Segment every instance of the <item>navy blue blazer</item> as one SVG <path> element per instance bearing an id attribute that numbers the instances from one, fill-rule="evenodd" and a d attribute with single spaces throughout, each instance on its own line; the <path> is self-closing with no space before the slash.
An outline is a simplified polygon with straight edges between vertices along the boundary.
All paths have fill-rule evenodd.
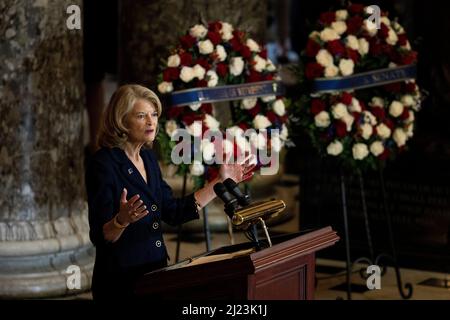
<path id="1" fill-rule="evenodd" d="M 128 269 L 161 262 L 167 263 L 168 256 L 162 235 L 161 220 L 170 225 L 177 225 L 200 217 L 192 194 L 182 198 L 174 198 L 170 186 L 163 180 L 156 156 L 151 149 L 141 149 L 140 154 L 144 162 L 148 184 L 121 148 L 102 148 L 93 155 L 86 172 L 86 185 L 89 209 L 90 238 L 96 249 L 96 258 L 94 270 L 94 276 L 123 272 Z M 131 223 L 124 231 L 120 238 L 115 243 L 107 242 L 103 236 L 103 225 L 112 219 L 119 211 L 121 193 L 126 187 L 128 199 L 138 193 L 150 213 L 135 223 Z"/>

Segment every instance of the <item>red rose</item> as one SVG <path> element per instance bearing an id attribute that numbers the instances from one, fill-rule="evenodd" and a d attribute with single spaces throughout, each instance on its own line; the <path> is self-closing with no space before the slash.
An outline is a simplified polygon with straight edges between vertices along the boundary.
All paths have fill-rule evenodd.
<path id="1" fill-rule="evenodd" d="M 274 123 L 278 121 L 278 116 L 272 111 L 268 111 L 266 115 L 266 116 L 272 124 L 273 123 Z"/>
<path id="2" fill-rule="evenodd" d="M 335 124 L 336 134 L 337 136 L 341 138 L 346 136 L 347 134 L 347 128 L 346 124 L 342 121 L 340 120 L 336 120 L 334 124 Z"/>
<path id="3" fill-rule="evenodd" d="M 250 116 L 254 117 L 260 112 L 261 108 L 258 102 L 253 108 L 248 110 L 248 112 L 252 115 Z"/>
<path id="4" fill-rule="evenodd" d="M 363 12 L 364 8 L 364 5 L 360 4 L 351 4 L 348 9 L 350 13 L 354 14 L 358 14 Z"/>
<path id="5" fill-rule="evenodd" d="M 183 114 L 184 107 L 171 106 L 167 112 L 168 118 L 173 119 L 177 118 L 182 112 Z"/>
<path id="6" fill-rule="evenodd" d="M 202 107 L 201 105 L 200 110 L 204 113 L 208 114 L 212 114 L 212 105 L 209 103 L 204 103 L 206 104 L 202 104 Z"/>
<path id="7" fill-rule="evenodd" d="M 209 31 L 207 35 L 207 36 L 214 45 L 215 46 L 219 44 L 222 40 L 221 36 L 218 32 L 210 31 Z"/>
<path id="8" fill-rule="evenodd" d="M 272 74 L 267 74 L 263 76 L 263 77 L 265 81 L 269 81 L 274 79 L 274 75 Z"/>
<path id="9" fill-rule="evenodd" d="M 217 74 L 221 77 L 225 77 L 226 76 L 228 72 L 228 68 L 226 64 L 222 63 L 218 63 L 220 64 L 217 64 L 216 69 Z"/>
<path id="10" fill-rule="evenodd" d="M 208 28 L 210 31 L 215 32 L 220 32 L 220 31 L 222 27 L 222 26 L 221 22 L 217 21 L 215 22 L 213 22 L 209 23 Z"/>
<path id="11" fill-rule="evenodd" d="M 394 93 L 397 93 L 401 91 L 402 83 L 400 82 L 394 82 L 396 83 L 392 83 L 384 85 L 383 87 L 386 91 Z"/>
<path id="12" fill-rule="evenodd" d="M 406 108 L 404 108 L 404 109 L 401 115 L 400 114 L 400 119 L 402 120 L 406 120 L 410 117 L 409 116 L 410 111 Z"/>
<path id="13" fill-rule="evenodd" d="M 349 105 L 353 102 L 352 101 L 353 96 L 347 92 L 344 92 L 341 96 L 341 102 L 347 105 Z"/>
<path id="14" fill-rule="evenodd" d="M 199 87 L 207 87 L 207 81 L 203 79 L 204 80 L 199 80 L 196 82 L 196 86 Z"/>
<path id="15" fill-rule="evenodd" d="M 232 33 L 235 39 L 236 37 L 238 40 L 242 42 L 243 38 L 244 40 L 245 33 L 242 31 L 238 30 L 234 30 Z"/>
<path id="16" fill-rule="evenodd" d="M 245 132 L 248 128 L 249 130 L 249 125 L 245 124 L 247 123 L 242 122 L 237 125 Z"/>
<path id="17" fill-rule="evenodd" d="M 326 47 L 329 52 L 334 56 L 340 56 L 344 54 L 345 52 L 345 48 L 342 44 L 340 40 L 333 40 L 328 42 L 327 41 Z M 320 45 L 318 45 L 318 49 L 319 48 L 315 54 L 313 55 L 315 56 L 320 48 Z M 316 42 L 314 41 L 310 40 L 313 42 Z"/>
<path id="18" fill-rule="evenodd" d="M 351 113 L 354 118 L 354 122 L 356 123 L 359 123 L 361 117 L 361 113 L 357 112 L 353 112 Z"/>
<path id="19" fill-rule="evenodd" d="M 196 114 L 192 112 L 188 112 L 190 113 L 185 113 L 182 118 L 182 120 L 185 124 L 187 126 L 191 125 L 195 120 L 195 118 Z"/>
<path id="20" fill-rule="evenodd" d="M 405 46 L 407 43 L 407 36 L 404 32 L 403 34 L 399 34 L 398 37 L 398 44 L 401 46 Z"/>
<path id="21" fill-rule="evenodd" d="M 416 84 L 411 82 L 405 84 L 405 91 L 409 93 L 414 93 L 416 90 Z"/>
<path id="22" fill-rule="evenodd" d="M 250 70 L 249 75 L 247 77 L 247 81 L 250 82 L 255 82 L 262 81 L 263 79 L 262 74 L 259 72 L 252 70 Z"/>
<path id="23" fill-rule="evenodd" d="M 320 99 L 313 99 L 311 102 L 311 113 L 314 115 L 316 115 L 322 111 L 324 111 L 326 107 L 325 103 Z"/>
<path id="24" fill-rule="evenodd" d="M 232 47 L 232 50 L 238 52 L 240 51 L 242 45 L 241 44 L 239 40 L 235 37 L 234 37 L 229 41 Z"/>
<path id="25" fill-rule="evenodd" d="M 311 39 L 308 39 L 306 46 L 305 53 L 308 57 L 315 57 L 321 48 L 320 44 L 315 41 Z"/>
<path id="26" fill-rule="evenodd" d="M 282 122 L 280 123 L 286 123 L 288 120 L 288 115 L 286 114 L 280 117 L 279 116 L 279 120 Z"/>
<path id="27" fill-rule="evenodd" d="M 322 24 L 327 25 L 329 25 L 336 20 L 336 13 L 332 11 L 328 12 L 325 12 L 320 14 L 320 16 L 319 20 Z"/>
<path id="28" fill-rule="evenodd" d="M 378 120 L 384 121 L 385 117 L 385 109 L 380 106 L 381 107 L 372 107 L 370 111 Z"/>
<path id="29" fill-rule="evenodd" d="M 406 65 L 413 64 L 417 59 L 417 52 L 412 51 L 404 54 L 403 54 L 400 60 L 400 62 L 402 65 Z"/>
<path id="30" fill-rule="evenodd" d="M 391 129 L 391 132 L 394 128 L 394 124 L 392 120 L 388 119 L 387 118 L 384 122 L 385 125 Z"/>
<path id="31" fill-rule="evenodd" d="M 246 59 L 250 58 L 252 54 L 250 48 L 248 46 L 244 45 L 242 45 L 240 51 L 241 56 L 245 59 Z"/>
<path id="32" fill-rule="evenodd" d="M 367 108 L 364 102 L 360 100 L 359 99 L 360 108 L 361 106 L 361 111 L 365 111 Z"/>
<path id="33" fill-rule="evenodd" d="M 389 149 L 385 148 L 383 152 L 384 153 L 382 153 L 377 157 L 381 160 L 387 160 L 389 157 L 390 153 Z"/>
<path id="34" fill-rule="evenodd" d="M 188 34 L 187 35 L 180 37 L 180 41 L 183 47 L 187 49 L 191 48 L 195 44 L 196 40 L 195 38 Z"/>
<path id="35" fill-rule="evenodd" d="M 363 18 L 359 16 L 355 16 L 350 18 L 347 20 L 347 33 L 350 34 L 356 34 L 361 28 L 363 24 Z"/>
<path id="36" fill-rule="evenodd" d="M 180 72 L 178 68 L 168 67 L 170 68 L 166 68 L 163 72 L 163 80 L 169 82 L 176 80 L 179 78 L 179 74 Z"/>
<path id="37" fill-rule="evenodd" d="M 267 49 L 263 49 L 263 50 L 260 51 L 262 52 L 259 52 L 259 56 L 264 59 L 267 59 Z"/>
<path id="38" fill-rule="evenodd" d="M 358 51 L 348 48 L 347 49 L 347 57 L 352 60 L 356 64 L 359 60 L 360 55 L 359 55 Z"/>
<path id="39" fill-rule="evenodd" d="M 183 52 L 179 54 L 180 58 L 180 64 L 183 66 L 191 66 L 192 62 L 192 55 L 190 53 L 186 52 Z"/>
<path id="40" fill-rule="evenodd" d="M 305 75 L 308 80 L 313 80 L 311 79 L 317 78 L 322 76 L 324 71 L 324 67 L 321 65 L 317 63 L 308 63 L 306 66 Z"/>
<path id="41" fill-rule="evenodd" d="M 196 60 L 195 64 L 198 64 L 207 70 L 204 71 L 208 71 L 209 70 L 211 66 L 206 58 L 200 58 Z"/>
<path id="42" fill-rule="evenodd" d="M 369 44 L 369 53 L 373 56 L 379 56 L 382 52 L 382 47 L 380 43 L 374 39 L 375 40 L 370 41 Z"/>
<path id="43" fill-rule="evenodd" d="M 384 23 L 380 23 L 380 28 L 378 32 L 379 32 L 381 38 L 386 39 L 388 37 L 389 29 Z"/>

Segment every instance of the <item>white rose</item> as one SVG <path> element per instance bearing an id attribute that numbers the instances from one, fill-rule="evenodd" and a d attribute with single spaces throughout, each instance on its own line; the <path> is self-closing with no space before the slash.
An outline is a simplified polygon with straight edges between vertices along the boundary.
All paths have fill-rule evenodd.
<path id="1" fill-rule="evenodd" d="M 397 67 L 397 64 L 393 62 L 389 62 L 388 67 L 389 68 L 393 68 Z"/>
<path id="2" fill-rule="evenodd" d="M 394 100 L 390 105 L 389 110 L 389 114 L 393 116 L 393 117 L 397 117 L 401 115 L 403 112 L 403 108 L 404 110 L 403 104 L 398 101 L 396 101 Z"/>
<path id="3" fill-rule="evenodd" d="M 233 38 L 233 33 L 232 35 L 233 30 L 233 26 L 230 24 L 225 22 L 221 22 L 222 27 L 220 31 L 220 35 L 221 34 L 223 40 L 228 41 Z"/>
<path id="4" fill-rule="evenodd" d="M 283 146 L 283 142 L 281 141 L 279 137 L 275 136 L 272 136 L 270 142 L 271 140 L 271 149 L 275 152 L 280 152 Z"/>
<path id="5" fill-rule="evenodd" d="M 400 34 L 405 33 L 405 31 L 403 27 L 398 23 L 396 21 L 392 21 L 391 24 L 392 28 L 398 33 L 396 34 Z"/>
<path id="6" fill-rule="evenodd" d="M 333 64 L 326 67 L 324 73 L 325 77 L 336 77 L 338 75 L 339 71 L 339 69 Z"/>
<path id="7" fill-rule="evenodd" d="M 255 71 L 260 72 L 262 72 L 266 67 L 266 60 L 261 57 L 258 55 L 256 55 L 253 59 L 254 63 L 253 67 Z"/>
<path id="8" fill-rule="evenodd" d="M 341 120 L 346 124 L 346 126 L 347 132 L 350 132 L 352 128 L 352 125 L 354 121 L 354 117 L 351 115 L 347 113 L 347 114 L 343 116 Z"/>
<path id="9" fill-rule="evenodd" d="M 338 35 L 342 35 L 347 30 L 347 26 L 345 22 L 343 21 L 334 21 L 336 22 L 332 22 L 331 27 L 336 31 Z"/>
<path id="10" fill-rule="evenodd" d="M 312 31 L 309 35 L 308 37 L 312 39 L 316 39 L 320 38 L 320 34 L 319 32 L 315 30 L 316 31 Z"/>
<path id="11" fill-rule="evenodd" d="M 192 124 L 186 127 L 186 131 L 192 136 L 196 137 L 201 136 L 202 132 L 202 125 L 201 121 L 194 121 Z"/>
<path id="12" fill-rule="evenodd" d="M 215 52 L 217 56 L 219 61 L 223 62 L 227 58 L 227 54 L 225 48 L 221 45 L 217 45 L 216 48 Z"/>
<path id="13" fill-rule="evenodd" d="M 196 111 L 201 107 L 202 103 L 200 102 L 196 103 L 193 103 L 189 105 L 190 109 L 193 109 L 191 110 Z"/>
<path id="14" fill-rule="evenodd" d="M 333 65 L 333 56 L 325 49 L 321 49 L 316 56 L 316 61 L 321 65 L 324 67 L 326 67 L 332 65 Z"/>
<path id="15" fill-rule="evenodd" d="M 415 102 L 414 98 L 410 95 L 403 95 L 401 99 L 401 103 L 405 106 L 409 107 L 414 105 L 415 103 Z"/>
<path id="16" fill-rule="evenodd" d="M 380 97 L 373 97 L 370 102 L 369 105 L 373 107 L 374 106 L 382 107 L 383 109 L 384 105 L 384 99 Z"/>
<path id="17" fill-rule="evenodd" d="M 332 78 L 338 76 L 339 72 L 339 68 L 332 64 L 332 65 L 325 67 L 324 74 L 325 77 L 328 78 Z"/>
<path id="18" fill-rule="evenodd" d="M 203 164 L 196 162 L 194 162 L 190 167 L 190 171 L 191 175 L 195 176 L 199 176 L 203 174 L 205 169 L 204 168 Z"/>
<path id="19" fill-rule="evenodd" d="M 360 143 L 356 143 L 355 145 L 354 143 L 352 150 L 353 158 L 356 160 L 361 160 L 365 158 L 369 153 L 368 149 L 366 144 Z"/>
<path id="20" fill-rule="evenodd" d="M 372 37 L 376 35 L 378 30 L 377 27 L 377 25 L 373 22 L 367 19 L 365 19 L 363 25 L 363 29 Z"/>
<path id="21" fill-rule="evenodd" d="M 386 139 L 390 137 L 391 133 L 391 132 L 390 128 L 385 125 L 386 124 L 381 123 L 376 127 L 378 136 L 382 138 L 382 139 Z"/>
<path id="22" fill-rule="evenodd" d="M 172 82 L 168 82 L 164 81 L 158 85 L 158 91 L 162 93 L 168 93 L 173 91 L 173 87 Z"/>
<path id="23" fill-rule="evenodd" d="M 244 131 L 240 127 L 236 125 L 226 129 L 226 134 L 227 134 L 231 137 L 243 137 L 244 133 Z"/>
<path id="24" fill-rule="evenodd" d="M 169 137 L 173 137 L 172 136 L 175 132 L 178 127 L 176 121 L 172 120 L 168 120 L 165 125 L 165 130 Z"/>
<path id="25" fill-rule="evenodd" d="M 167 63 L 168 67 L 178 67 L 180 63 L 180 58 L 178 54 L 175 54 L 170 56 L 169 55 Z"/>
<path id="26" fill-rule="evenodd" d="M 257 98 L 253 97 L 255 98 L 248 98 L 242 99 L 242 100 L 240 105 L 242 109 L 250 110 L 251 109 L 255 106 L 257 102 Z"/>
<path id="27" fill-rule="evenodd" d="M 393 135 L 393 139 L 396 143 L 398 147 L 401 147 L 405 145 L 406 144 L 407 136 L 404 130 L 400 128 L 396 128 L 398 129 L 395 129 Z"/>
<path id="28" fill-rule="evenodd" d="M 207 85 L 209 87 L 213 87 L 217 86 L 218 82 L 218 76 L 216 72 L 212 70 L 209 70 L 206 74 L 208 80 Z"/>
<path id="29" fill-rule="evenodd" d="M 349 59 L 341 59 L 339 64 L 339 68 L 343 76 L 347 76 L 353 74 L 354 64 L 353 60 Z"/>
<path id="30" fill-rule="evenodd" d="M 392 46 L 396 44 L 398 40 L 398 37 L 395 31 L 390 28 L 389 27 L 388 36 L 386 39 L 386 42 Z"/>
<path id="31" fill-rule="evenodd" d="M 252 39 L 248 38 L 246 42 L 246 46 L 253 52 L 260 52 L 260 47 L 257 42 Z"/>
<path id="32" fill-rule="evenodd" d="M 343 149 L 343 146 L 341 142 L 336 140 L 335 141 L 330 143 L 327 147 L 327 153 L 331 155 L 336 156 L 342 153 Z"/>
<path id="33" fill-rule="evenodd" d="M 325 111 L 322 111 L 316 115 L 314 119 L 315 123 L 316 126 L 322 128 L 328 127 L 330 124 L 330 118 L 329 114 Z"/>
<path id="34" fill-rule="evenodd" d="M 370 151 L 373 155 L 377 157 L 378 156 L 384 152 L 384 147 L 381 141 L 374 141 L 370 146 Z"/>
<path id="35" fill-rule="evenodd" d="M 210 40 L 208 38 L 207 40 L 201 41 L 198 42 L 198 46 L 200 54 L 206 55 L 212 53 L 214 50 L 214 46 Z"/>
<path id="36" fill-rule="evenodd" d="M 278 116 L 282 116 L 285 115 L 285 107 L 284 103 L 282 99 L 279 99 L 275 101 L 272 106 L 273 110 Z"/>
<path id="37" fill-rule="evenodd" d="M 369 124 L 365 123 L 360 126 L 361 134 L 362 137 L 366 140 L 368 140 L 372 135 L 373 131 L 373 127 Z"/>
<path id="38" fill-rule="evenodd" d="M 377 120 L 375 116 L 369 111 L 364 111 L 362 114 L 363 118 L 363 122 L 366 123 L 370 124 L 371 126 L 375 126 L 377 124 Z"/>
<path id="39" fill-rule="evenodd" d="M 208 30 L 205 28 L 206 27 L 200 24 L 198 24 L 190 28 L 189 33 L 192 37 L 197 38 L 202 38 L 207 35 Z"/>
<path id="40" fill-rule="evenodd" d="M 250 139 L 250 143 L 258 149 L 263 149 L 267 146 L 267 142 L 266 135 L 261 132 L 257 134 L 258 133 L 253 132 L 250 136 L 249 141 Z"/>
<path id="41" fill-rule="evenodd" d="M 366 55 L 369 51 L 369 43 L 365 38 L 361 38 L 357 41 L 359 42 L 359 47 L 358 51 L 361 56 L 362 56 Z"/>
<path id="42" fill-rule="evenodd" d="M 410 109 L 408 112 L 408 118 L 404 121 L 408 124 L 412 123 L 412 121 L 413 123 L 415 119 L 414 112 L 413 113 Z"/>
<path id="43" fill-rule="evenodd" d="M 353 97 L 352 100 L 351 104 L 348 108 L 349 111 L 352 112 L 356 112 L 360 113 L 362 111 L 361 106 L 358 100 L 359 99 L 357 99 Z"/>
<path id="44" fill-rule="evenodd" d="M 182 67 L 180 74 L 180 79 L 184 82 L 188 83 L 189 82 L 195 77 L 195 73 L 193 68 L 184 66 L 185 67 Z"/>
<path id="45" fill-rule="evenodd" d="M 284 124 L 283 123 L 282 128 L 280 134 L 280 138 L 284 140 L 286 140 L 288 137 L 288 130 L 286 125 Z"/>
<path id="46" fill-rule="evenodd" d="M 193 69 L 195 76 L 196 77 L 200 80 L 202 80 L 204 78 L 205 74 L 205 70 L 201 65 L 197 64 L 193 67 Z"/>
<path id="47" fill-rule="evenodd" d="M 206 161 L 211 161 L 215 153 L 215 145 L 207 139 L 203 139 L 201 143 L 201 146 L 203 158 Z"/>
<path id="48" fill-rule="evenodd" d="M 347 47 L 357 51 L 359 50 L 359 43 L 358 39 L 354 36 L 352 35 L 350 35 L 346 37 L 345 42 Z"/>
<path id="49" fill-rule="evenodd" d="M 336 13 L 336 19 L 340 21 L 343 21 L 347 19 L 348 15 L 348 11 L 344 9 L 342 10 L 337 10 Z"/>
<path id="50" fill-rule="evenodd" d="M 230 73 L 234 76 L 238 76 L 242 73 L 244 66 L 244 62 L 242 57 L 235 57 L 231 59 L 229 70 L 230 68 Z"/>
<path id="51" fill-rule="evenodd" d="M 330 28 L 326 28 L 320 32 L 320 39 L 325 42 L 336 40 L 340 38 L 340 37 L 336 31 L 334 29 Z"/>
<path id="52" fill-rule="evenodd" d="M 256 115 L 256 116 L 253 120 L 253 124 L 255 129 L 264 129 L 268 127 L 272 124 L 266 116 L 262 115 Z"/>
<path id="53" fill-rule="evenodd" d="M 391 26 L 391 22 L 389 18 L 385 16 L 382 16 L 380 19 L 380 23 L 384 23 L 387 26 Z"/>
<path id="54" fill-rule="evenodd" d="M 219 130 L 220 124 L 220 122 L 218 121 L 212 116 L 206 113 L 204 121 L 205 124 L 210 130 L 215 131 Z"/>
<path id="55" fill-rule="evenodd" d="M 277 98 L 276 97 L 275 95 L 271 95 L 269 96 L 265 96 L 261 97 L 261 100 L 266 103 L 273 101 Z"/>
<path id="56" fill-rule="evenodd" d="M 332 114 L 335 119 L 339 119 L 343 118 L 347 113 L 348 115 L 347 106 L 342 103 L 337 103 L 337 104 L 332 106 Z"/>
<path id="57" fill-rule="evenodd" d="M 408 138 L 411 138 L 413 135 L 413 129 L 414 127 L 412 123 L 410 123 L 407 127 L 406 134 Z"/>
<path id="58" fill-rule="evenodd" d="M 267 61 L 266 70 L 270 72 L 275 71 L 276 69 L 276 67 L 270 59 L 269 58 L 265 61 Z"/>

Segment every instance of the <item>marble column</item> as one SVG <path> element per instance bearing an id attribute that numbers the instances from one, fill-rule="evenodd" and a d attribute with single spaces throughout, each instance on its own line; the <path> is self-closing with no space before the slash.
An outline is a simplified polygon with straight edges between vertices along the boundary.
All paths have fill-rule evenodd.
<path id="1" fill-rule="evenodd" d="M 124 83 L 140 83 L 156 91 L 156 77 L 161 71 L 161 60 L 168 58 L 170 49 L 178 43 L 179 36 L 186 32 L 189 27 L 203 19 L 207 22 L 217 20 L 229 22 L 236 28 L 249 32 L 255 40 L 264 43 L 267 18 L 267 1 L 255 0 L 162 0 L 120 0 L 119 44 L 119 82 Z"/>
<path id="2" fill-rule="evenodd" d="M 89 288 L 92 271 L 94 251 L 88 238 L 87 205 L 85 200 L 82 128 L 83 124 L 84 90 L 82 71 L 82 30 L 69 30 L 66 25 L 68 6 L 74 4 L 81 8 L 82 0 L 1 0 L 0 5 L 0 54 L 1 58 L 0 69 L 0 286 L 0 298 L 26 298 L 59 296 L 78 293 Z M 71 264 L 80 268 L 81 289 L 69 289 L 67 284 L 70 274 L 66 273 Z"/>

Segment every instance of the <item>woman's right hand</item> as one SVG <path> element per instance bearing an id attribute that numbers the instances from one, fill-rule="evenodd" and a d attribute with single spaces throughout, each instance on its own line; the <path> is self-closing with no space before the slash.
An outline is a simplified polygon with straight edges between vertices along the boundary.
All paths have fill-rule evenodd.
<path id="1" fill-rule="evenodd" d="M 120 210 L 117 216 L 118 223 L 125 226 L 129 224 L 137 221 L 146 216 L 149 212 L 143 204 L 143 200 L 138 200 L 140 197 L 138 193 L 128 200 L 127 199 L 127 190 L 125 187 L 121 195 L 120 204 Z"/>

